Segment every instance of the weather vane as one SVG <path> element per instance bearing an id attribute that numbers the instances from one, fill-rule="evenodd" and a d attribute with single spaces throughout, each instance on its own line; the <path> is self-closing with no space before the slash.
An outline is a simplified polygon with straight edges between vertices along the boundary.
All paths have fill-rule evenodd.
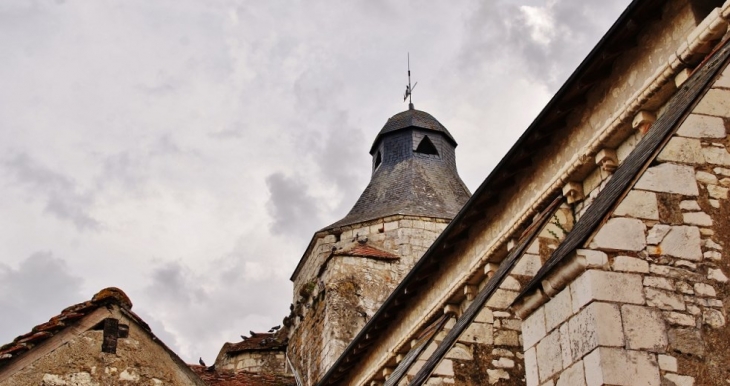
<path id="1" fill-rule="evenodd" d="M 412 102 L 412 92 L 415 88 L 417 85 L 417 81 L 411 88 L 411 78 L 410 67 L 409 52 L 408 54 L 408 85 L 406 86 L 406 90 L 404 96 L 404 103 L 407 98 L 409 101 L 409 109 L 413 110 L 414 106 Z"/>

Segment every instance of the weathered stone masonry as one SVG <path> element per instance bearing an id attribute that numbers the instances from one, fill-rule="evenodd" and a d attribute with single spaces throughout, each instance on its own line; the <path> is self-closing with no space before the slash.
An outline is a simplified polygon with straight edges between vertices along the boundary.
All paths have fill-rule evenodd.
<path id="1" fill-rule="evenodd" d="M 583 253 L 592 255 L 592 267 L 526 319 L 523 327 L 525 353 L 528 364 L 527 385 L 555 384 L 560 385 L 658 385 L 662 384 L 703 385 L 720 384 L 728 379 L 730 332 L 726 322 L 730 290 L 727 285 L 730 260 L 724 256 L 723 247 L 730 242 L 728 197 L 730 156 L 728 152 L 728 119 L 730 115 L 730 71 L 727 68 L 656 158 L 656 163 L 647 169 Z M 558 315 L 558 323 L 548 323 Z"/>

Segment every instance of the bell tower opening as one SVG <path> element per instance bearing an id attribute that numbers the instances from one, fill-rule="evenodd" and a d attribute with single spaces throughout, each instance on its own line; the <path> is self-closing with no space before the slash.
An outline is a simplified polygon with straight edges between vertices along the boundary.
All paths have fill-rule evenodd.
<path id="1" fill-rule="evenodd" d="M 436 155 L 438 156 L 439 154 L 436 148 L 428 136 L 424 136 L 422 140 L 420 142 L 415 151 L 418 153 L 430 155 Z"/>

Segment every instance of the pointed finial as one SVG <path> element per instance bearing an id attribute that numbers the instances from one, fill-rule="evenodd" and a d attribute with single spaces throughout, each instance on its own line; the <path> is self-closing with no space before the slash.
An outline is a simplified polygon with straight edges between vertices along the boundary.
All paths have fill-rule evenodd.
<path id="1" fill-rule="evenodd" d="M 409 52 L 408 55 L 408 85 L 406 86 L 406 90 L 404 96 L 404 102 L 407 98 L 409 101 L 409 109 L 412 110 L 414 109 L 414 106 L 412 102 L 412 92 L 415 88 L 417 85 L 417 81 L 411 88 L 411 80 L 410 67 Z"/>

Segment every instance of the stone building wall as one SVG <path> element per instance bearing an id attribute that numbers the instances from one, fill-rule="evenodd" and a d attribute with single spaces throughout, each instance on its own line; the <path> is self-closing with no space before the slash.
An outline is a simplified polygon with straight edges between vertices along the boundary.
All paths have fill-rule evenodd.
<path id="1" fill-rule="evenodd" d="M 306 384 L 314 384 L 333 363 L 387 297 L 448 224 L 448 220 L 407 216 L 394 216 L 387 218 L 359 224 L 341 229 L 338 236 L 330 234 L 320 236 L 294 281 L 294 299 L 292 312 L 289 318 L 291 322 L 289 348 L 289 356 Z M 397 255 L 397 259 L 386 260 L 359 256 L 338 255 L 334 253 L 359 244 L 368 246 Z"/>
<path id="2" fill-rule="evenodd" d="M 489 384 L 516 385 L 524 384 L 525 367 L 522 346 L 521 328 L 522 322 L 509 307 L 519 293 L 525 283 L 533 277 L 558 244 L 563 240 L 574 224 L 572 210 L 566 205 L 562 205 L 554 214 L 523 256 L 469 326 L 459 337 L 456 344 L 449 351 L 429 379 L 428 384 L 452 384 L 462 386 L 472 386 Z M 404 385 L 413 378 L 453 326 L 457 317 L 453 317 L 414 364 L 410 368 L 406 376 L 400 384 Z M 466 289 L 467 295 L 458 305 L 447 307 L 445 311 L 457 310 L 459 316 L 471 303 L 476 292 L 484 287 L 498 267 L 495 263 L 485 266 L 486 275 L 481 282 Z"/>
<path id="3" fill-rule="evenodd" d="M 506 188 L 502 195 L 509 198 L 483 214 L 490 220 L 474 224 L 468 232 L 468 239 L 455 246 L 456 250 L 448 255 L 449 263 L 425 285 L 429 288 L 439 288 L 415 297 L 399 320 L 374 343 L 369 356 L 352 370 L 351 384 L 364 385 L 381 378 L 381 369 L 395 366 L 394 353 L 402 353 L 408 346 L 408 342 L 425 326 L 425 322 L 441 312 L 445 304 L 460 304 L 465 288 L 483 283 L 479 275 L 486 265 L 499 263 L 505 253 L 503 248 L 534 215 L 535 205 L 548 195 L 572 182 L 581 186 L 579 197 L 572 205 L 577 219 L 582 216 L 610 177 L 594 160 L 604 150 L 614 150 L 614 164 L 622 162 L 643 136 L 640 130 L 649 122 L 631 122 L 643 112 L 661 115 L 664 103 L 676 91 L 675 76 L 682 75 L 683 68 L 695 65 L 713 48 L 705 43 L 721 39 L 726 24 L 719 16 L 720 10 L 714 10 L 698 27 L 698 18 L 688 1 L 669 1 L 664 4 L 639 37 L 639 46 L 626 52 L 613 67 L 611 80 L 590 90 L 585 108 L 577 110 L 569 116 L 567 128 L 561 130 L 559 138 L 543 149 L 537 150 L 533 159 L 540 161 L 531 170 L 515 177 L 513 188 Z M 529 253 L 521 258 L 519 265 L 532 267 L 533 275 L 545 260 L 534 258 L 534 254 Z M 659 214 L 669 210 L 663 195 L 657 196 Z M 718 152 L 707 144 L 703 152 Z M 631 199 L 646 195 L 640 192 L 631 194 Z M 629 209 L 625 207 L 618 212 L 626 216 Z M 703 217 L 700 213 L 689 217 Z M 728 5 L 721 11 L 727 13 Z"/>
<path id="4" fill-rule="evenodd" d="M 3 382 L 3 386 L 25 386 L 30 385 L 53 386 L 69 385 L 86 386 L 97 386 L 131 384 L 158 385 L 203 385 L 184 363 L 171 357 L 171 352 L 165 350 L 158 340 L 153 340 L 149 334 L 114 307 L 107 317 L 118 319 L 120 324 L 129 325 L 129 337 L 118 339 L 116 353 L 102 353 L 103 330 L 96 329 L 80 332 L 51 352 L 39 358 L 29 365 L 15 372 Z M 69 331 L 75 327 L 68 327 Z"/>
<path id="5" fill-rule="evenodd" d="M 730 244 L 728 192 L 730 186 L 729 119 L 730 113 L 730 69 L 723 73 L 628 193 L 589 244 L 589 249 L 579 251 L 578 257 L 586 260 L 589 269 L 526 319 L 523 325 L 527 385 L 710 385 L 730 382 L 726 367 L 729 362 L 730 329 L 726 323 L 730 297 L 730 261 L 724 250 Z"/>

